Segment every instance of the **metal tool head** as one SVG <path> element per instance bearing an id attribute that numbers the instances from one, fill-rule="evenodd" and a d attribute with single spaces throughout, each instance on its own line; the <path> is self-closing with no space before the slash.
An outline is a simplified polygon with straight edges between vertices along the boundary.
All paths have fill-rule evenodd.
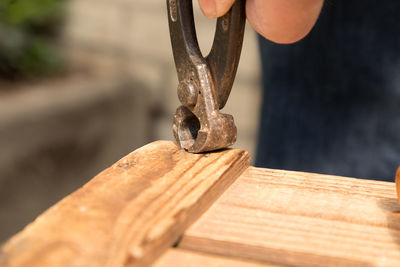
<path id="1" fill-rule="evenodd" d="M 215 150 L 231 146 L 236 140 L 237 130 L 231 115 L 221 113 L 220 109 L 224 107 L 229 96 L 236 73 L 242 46 L 245 22 L 245 0 L 236 0 L 230 11 L 224 16 L 218 19 L 212 48 L 208 56 L 203 57 L 197 41 L 193 13 L 192 0 L 167 0 L 168 15 L 171 41 L 175 63 L 179 81 L 178 90 L 178 97 L 183 106 L 179 106 L 174 117 L 173 130 L 176 141 L 180 147 L 190 152 L 196 153 Z"/>

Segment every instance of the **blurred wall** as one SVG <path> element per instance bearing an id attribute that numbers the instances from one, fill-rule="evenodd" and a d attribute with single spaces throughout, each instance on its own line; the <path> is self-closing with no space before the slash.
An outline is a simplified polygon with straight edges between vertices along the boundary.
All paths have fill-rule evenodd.
<path id="1" fill-rule="evenodd" d="M 120 75 L 129 78 L 133 81 L 139 81 L 144 87 L 140 89 L 149 91 L 151 113 L 153 126 L 151 139 L 172 139 L 172 116 L 179 104 L 176 92 L 176 88 L 178 83 L 170 44 L 166 6 L 165 1 L 155 0 L 116 0 L 112 1 L 100 0 L 72 0 L 70 4 L 68 22 L 66 26 L 65 39 L 71 60 L 77 65 L 92 64 L 104 75 Z M 229 100 L 224 111 L 233 115 L 238 129 L 238 140 L 235 146 L 249 150 L 254 155 L 258 124 L 258 114 L 260 102 L 260 66 L 256 35 L 252 29 L 247 25 L 241 59 L 235 83 Z M 200 12 L 196 1 L 194 0 L 196 24 L 201 49 L 205 55 L 210 50 L 215 29 L 215 20 L 205 18 Z"/>
<path id="2" fill-rule="evenodd" d="M 77 189 L 99 172 L 120 158 L 148 141 L 149 121 L 142 118 L 147 115 L 136 111 L 147 109 L 146 96 L 134 89 L 139 86 L 116 79 L 72 74 L 35 83 L 17 82 L 20 86 L 6 93 L 0 91 L 0 235 L 0 243 L 19 230 L 58 200 Z"/>

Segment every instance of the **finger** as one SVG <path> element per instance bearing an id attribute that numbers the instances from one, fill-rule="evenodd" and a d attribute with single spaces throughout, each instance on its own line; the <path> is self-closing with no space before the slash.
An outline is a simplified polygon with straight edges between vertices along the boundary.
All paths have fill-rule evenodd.
<path id="1" fill-rule="evenodd" d="M 222 16 L 228 12 L 235 0 L 199 0 L 199 4 L 201 9 L 205 16 L 209 17 L 210 18 L 216 18 Z"/>
<path id="2" fill-rule="evenodd" d="M 256 31 L 266 38 L 277 43 L 292 43 L 298 41 L 308 34 L 314 25 L 319 15 L 323 4 L 323 0 L 247 0 L 246 7 L 246 15 L 249 22 Z"/>

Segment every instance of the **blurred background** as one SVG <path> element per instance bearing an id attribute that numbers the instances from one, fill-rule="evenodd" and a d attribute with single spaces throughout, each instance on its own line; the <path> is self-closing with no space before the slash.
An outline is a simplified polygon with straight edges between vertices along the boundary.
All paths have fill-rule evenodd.
<path id="1" fill-rule="evenodd" d="M 177 79 L 170 43 L 165 1 L 153 0 L 113 0 L 0 0 L 0 243 L 20 230 L 48 207 L 82 185 L 99 172 L 126 154 L 151 141 L 162 139 L 172 140 L 172 117 L 179 103 L 176 93 Z M 224 112 L 234 115 L 238 131 L 238 140 L 235 146 L 246 149 L 254 156 L 261 93 L 260 66 L 256 34 L 247 26 L 240 64 L 231 95 Z M 194 0 L 196 23 L 202 53 L 206 55 L 211 47 L 216 21 L 204 18 Z"/>

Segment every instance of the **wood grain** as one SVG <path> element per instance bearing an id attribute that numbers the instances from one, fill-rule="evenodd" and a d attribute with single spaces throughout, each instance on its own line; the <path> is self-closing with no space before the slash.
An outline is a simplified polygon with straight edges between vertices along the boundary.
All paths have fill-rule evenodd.
<path id="1" fill-rule="evenodd" d="M 400 205 L 400 166 L 399 166 L 396 173 L 395 180 L 397 195 L 398 201 Z"/>
<path id="2" fill-rule="evenodd" d="M 230 257 L 219 256 L 211 254 L 202 253 L 185 250 L 181 249 L 171 248 L 156 261 L 152 266 L 155 267 L 214 267 L 266 267 L 278 266 L 277 265 L 265 264 L 255 262 L 247 260 Z"/>
<path id="3" fill-rule="evenodd" d="M 249 165 L 249 155 L 246 151 L 233 149 L 204 154 L 190 154 L 178 149 L 171 141 L 158 141 L 145 146 L 128 155 L 98 175 L 80 189 L 65 198 L 45 212 L 18 234 L 9 240 L 0 250 L 0 266 L 9 266 L 141 266 L 148 265 L 176 241 L 183 232 Z"/>
<path id="4" fill-rule="evenodd" d="M 180 248 L 228 256 L 240 257 L 267 262 L 300 266 L 400 266 L 400 217 L 398 213 L 400 207 L 397 201 L 394 183 L 365 180 L 324 175 L 256 168 L 250 167 L 213 205 L 202 217 L 188 229 L 179 245 Z"/>

